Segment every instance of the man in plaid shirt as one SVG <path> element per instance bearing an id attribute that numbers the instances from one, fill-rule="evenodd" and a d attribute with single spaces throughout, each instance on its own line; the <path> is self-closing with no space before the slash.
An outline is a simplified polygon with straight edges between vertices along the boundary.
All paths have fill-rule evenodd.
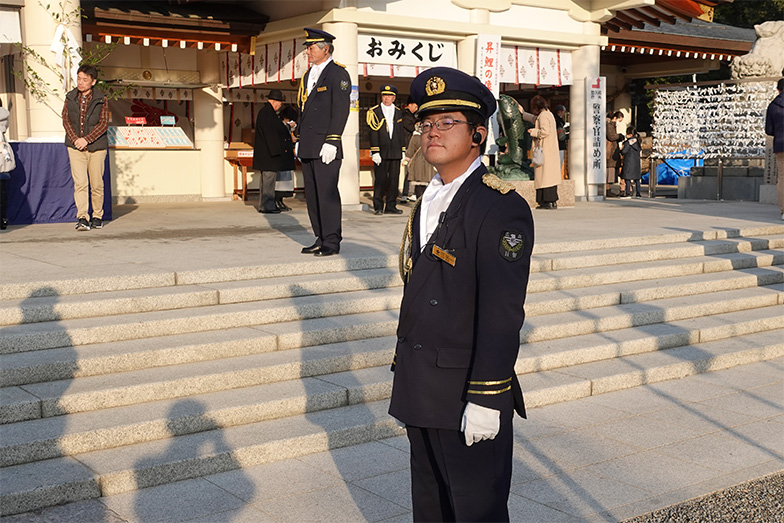
<path id="1" fill-rule="evenodd" d="M 109 117 L 108 101 L 102 92 L 94 88 L 97 81 L 97 69 L 91 65 L 84 64 L 79 67 L 77 75 L 77 87 L 66 94 L 62 117 L 66 134 L 65 143 L 68 148 L 71 171 L 74 183 L 74 198 L 77 210 L 77 230 L 88 230 L 103 227 L 104 186 L 103 181 L 104 168 L 108 145 L 107 133 Z M 92 218 L 90 218 L 89 206 L 92 202 Z"/>

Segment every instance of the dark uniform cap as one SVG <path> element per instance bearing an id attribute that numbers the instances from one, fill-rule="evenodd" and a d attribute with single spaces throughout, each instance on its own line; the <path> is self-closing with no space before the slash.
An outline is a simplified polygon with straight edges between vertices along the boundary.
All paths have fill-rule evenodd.
<path id="1" fill-rule="evenodd" d="M 306 33 L 306 39 L 304 45 L 308 46 L 319 42 L 323 42 L 332 43 L 335 39 L 335 37 L 329 33 L 321 30 L 310 28 L 303 28 Z"/>
<path id="2" fill-rule="evenodd" d="M 398 89 L 394 86 L 387 84 L 386 84 L 381 87 L 381 94 L 388 94 L 395 95 L 395 97 L 398 93 Z"/>
<path id="3" fill-rule="evenodd" d="M 491 92 L 480 80 L 454 68 L 444 67 L 435 67 L 420 73 L 412 82 L 410 90 L 414 103 L 418 104 L 417 118 L 421 118 L 426 113 L 437 111 L 441 112 L 456 111 L 474 111 L 486 120 L 496 111 L 496 100 Z"/>

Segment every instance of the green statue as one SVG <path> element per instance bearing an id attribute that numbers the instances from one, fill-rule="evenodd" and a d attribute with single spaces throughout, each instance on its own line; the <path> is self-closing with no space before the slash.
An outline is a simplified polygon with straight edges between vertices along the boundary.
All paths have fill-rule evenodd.
<path id="1" fill-rule="evenodd" d="M 534 126 L 524 121 L 518 107 L 517 101 L 511 97 L 503 94 L 499 96 L 497 117 L 503 136 L 496 139 L 496 144 L 500 147 L 506 147 L 506 153 L 499 155 L 495 166 L 488 170 L 504 180 L 533 180 L 533 169 L 528 158 L 528 153 L 532 146 L 532 140 L 528 130 Z"/>

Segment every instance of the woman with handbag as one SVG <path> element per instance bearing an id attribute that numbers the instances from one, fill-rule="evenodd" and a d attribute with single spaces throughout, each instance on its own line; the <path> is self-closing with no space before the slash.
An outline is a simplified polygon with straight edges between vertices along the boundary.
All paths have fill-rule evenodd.
<path id="1" fill-rule="evenodd" d="M 8 127 L 8 121 L 10 114 L 6 109 L 2 107 L 2 101 L 0 101 L 0 229 L 6 229 L 8 224 L 7 216 L 8 208 L 8 180 L 10 180 L 10 173 L 15 167 L 15 159 L 13 151 L 5 136 L 5 133 Z"/>
<path id="2" fill-rule="evenodd" d="M 534 114 L 526 112 L 520 107 L 523 118 L 527 121 L 534 123 L 534 127 L 528 130 L 533 139 L 532 156 L 531 164 L 534 168 L 534 184 L 536 191 L 537 208 L 546 209 L 556 209 L 558 197 L 557 187 L 561 179 L 560 160 L 556 122 L 553 114 L 549 109 L 549 104 L 542 96 L 536 95 L 531 100 L 531 108 Z"/>

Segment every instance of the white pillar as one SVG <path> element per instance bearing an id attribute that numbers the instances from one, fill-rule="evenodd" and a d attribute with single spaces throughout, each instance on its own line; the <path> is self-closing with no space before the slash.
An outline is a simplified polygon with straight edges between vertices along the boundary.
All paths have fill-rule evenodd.
<path id="1" fill-rule="evenodd" d="M 359 176 L 359 110 L 353 104 L 342 136 L 343 158 L 338 183 L 338 187 L 343 209 L 359 208 L 360 203 Z M 356 23 L 339 22 L 341 23 L 327 23 L 323 25 L 323 30 L 335 36 L 335 44 L 334 60 L 344 65 L 350 76 L 352 87 L 352 95 L 358 96 L 358 32 Z"/>
<path id="2" fill-rule="evenodd" d="M 479 37 L 475 36 L 470 36 L 458 42 L 457 47 L 457 68 L 462 71 L 470 75 L 475 75 L 476 57 L 476 44 Z"/>
<path id="3" fill-rule="evenodd" d="M 201 81 L 211 85 L 202 89 L 194 89 L 193 109 L 194 113 L 194 139 L 195 145 L 201 152 L 201 194 L 203 199 L 217 198 L 222 199 L 226 197 L 224 167 L 224 132 L 222 88 L 218 86 L 218 79 L 220 68 L 217 53 L 209 51 L 199 51 L 197 55 L 197 66 L 201 76 Z"/>
<path id="4" fill-rule="evenodd" d="M 569 175 L 574 182 L 575 199 L 582 201 L 594 199 L 597 194 L 597 186 L 587 184 L 586 143 L 591 138 L 587 135 L 585 117 L 574 116 L 570 121 L 569 158 Z M 570 90 L 570 114 L 575 115 L 585 115 L 588 111 L 585 88 L 585 78 L 599 76 L 600 49 L 597 45 L 583 46 L 572 52 L 572 59 L 574 83 Z M 585 29 L 586 33 L 599 35 L 600 25 L 589 22 L 585 22 Z"/>
<path id="5" fill-rule="evenodd" d="M 67 27 L 75 39 L 78 46 L 82 47 L 81 20 L 78 11 L 80 5 L 79 0 L 63 0 L 56 6 L 46 9 L 42 3 L 35 0 L 27 0 L 22 11 L 24 43 L 27 47 L 45 59 L 56 70 L 55 55 L 49 50 L 58 25 L 52 17 L 55 13 L 65 17 L 70 23 Z M 56 91 L 56 94 L 51 94 L 43 101 L 38 100 L 28 92 L 26 94 L 28 106 L 29 136 L 39 138 L 46 138 L 61 142 L 64 138 L 64 131 L 62 123 L 62 112 L 66 90 L 76 86 L 71 81 L 64 91 L 61 79 L 51 70 L 41 65 L 34 58 L 27 58 L 26 64 Z M 25 66 L 18 64 L 17 69 L 22 70 Z"/>

